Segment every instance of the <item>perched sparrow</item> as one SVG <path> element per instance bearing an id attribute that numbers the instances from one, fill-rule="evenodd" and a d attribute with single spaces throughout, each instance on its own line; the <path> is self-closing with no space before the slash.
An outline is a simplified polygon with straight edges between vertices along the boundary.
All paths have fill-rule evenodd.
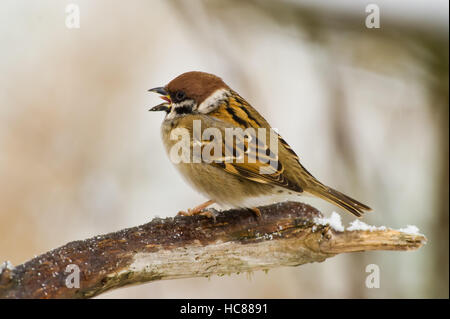
<path id="1" fill-rule="evenodd" d="M 220 154 L 212 154 L 209 160 L 194 158 L 192 149 L 186 161 L 176 161 L 175 166 L 193 187 L 208 197 L 209 201 L 189 211 L 189 215 L 199 213 L 205 208 L 215 202 L 222 206 L 236 208 L 240 207 L 253 209 L 259 215 L 259 211 L 255 207 L 294 198 L 306 193 L 319 197 L 336 205 L 359 217 L 366 211 L 371 211 L 369 207 L 323 184 L 316 179 L 301 165 L 299 158 L 283 138 L 275 133 L 275 142 L 270 146 L 271 137 L 274 132 L 267 121 L 246 101 L 215 75 L 201 72 L 187 72 L 177 77 L 164 87 L 157 87 L 148 91 L 159 93 L 165 102 L 154 107 L 149 111 L 165 111 L 166 115 L 162 125 L 162 138 L 169 156 L 179 140 L 174 132 L 188 132 L 190 137 L 188 143 L 191 148 L 200 147 L 204 155 L 205 147 L 211 148 L 206 152 L 209 156 L 215 146 L 221 150 Z M 240 143 L 227 140 L 227 129 L 241 128 L 250 132 L 241 136 Z M 200 125 L 202 130 L 213 128 L 221 134 L 206 138 L 202 135 L 195 138 L 195 125 Z M 261 137 L 259 129 L 264 129 Z"/>

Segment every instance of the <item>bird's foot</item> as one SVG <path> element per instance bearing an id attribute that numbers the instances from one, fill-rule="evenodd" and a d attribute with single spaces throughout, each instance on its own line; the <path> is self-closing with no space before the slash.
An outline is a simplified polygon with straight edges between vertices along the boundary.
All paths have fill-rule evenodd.
<path id="1" fill-rule="evenodd" d="M 188 216 L 201 215 L 206 216 L 211 218 L 213 217 L 215 218 L 210 211 L 211 210 L 205 210 L 205 208 L 206 208 L 214 203 L 214 201 L 212 200 L 210 200 L 197 206 L 191 209 L 188 209 L 186 213 L 186 211 L 179 211 L 177 215 L 180 216 Z"/>
<path id="2" fill-rule="evenodd" d="M 252 207 L 254 208 L 250 208 L 250 209 L 256 216 L 258 220 L 262 218 L 262 215 L 260 209 L 256 207 Z"/>

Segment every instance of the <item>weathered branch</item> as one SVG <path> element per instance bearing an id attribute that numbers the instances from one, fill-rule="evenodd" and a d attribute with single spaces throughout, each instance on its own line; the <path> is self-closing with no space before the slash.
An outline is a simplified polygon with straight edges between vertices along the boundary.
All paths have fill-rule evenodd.
<path id="1" fill-rule="evenodd" d="M 350 231 L 339 232 L 328 226 L 319 224 L 315 218 L 323 217 L 315 208 L 301 203 L 288 202 L 259 208 L 263 216 L 258 220 L 253 212 L 245 210 L 232 210 L 220 213 L 213 219 L 202 216 L 156 219 L 144 225 L 80 241 L 75 241 L 41 255 L 17 267 L 5 267 L 0 273 L 0 298 L 86 298 L 98 295 L 105 291 L 127 285 L 165 279 L 184 278 L 217 275 L 267 269 L 282 266 L 295 266 L 312 262 L 320 262 L 339 253 L 373 250 L 410 250 L 420 248 L 426 240 L 424 236 L 406 233 L 394 230 Z M 80 288 L 68 288 L 66 282 L 73 269 L 65 268 L 72 264 L 80 269 Z"/>

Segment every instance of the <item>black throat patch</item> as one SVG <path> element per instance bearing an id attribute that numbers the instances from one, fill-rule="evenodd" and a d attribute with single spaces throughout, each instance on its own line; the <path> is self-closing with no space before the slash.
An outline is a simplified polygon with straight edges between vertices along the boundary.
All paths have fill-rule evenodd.
<path id="1" fill-rule="evenodd" d="M 188 114 L 192 113 L 192 109 L 193 109 L 192 105 L 182 105 L 184 106 L 175 107 L 174 111 L 178 114 Z"/>

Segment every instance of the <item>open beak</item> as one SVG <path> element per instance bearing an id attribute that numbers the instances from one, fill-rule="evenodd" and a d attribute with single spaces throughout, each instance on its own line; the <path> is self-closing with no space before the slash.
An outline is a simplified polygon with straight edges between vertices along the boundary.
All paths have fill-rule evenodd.
<path id="1" fill-rule="evenodd" d="M 149 109 L 149 111 L 164 111 L 169 112 L 171 107 L 169 103 L 163 102 L 165 103 L 162 103 Z"/>
<path id="2" fill-rule="evenodd" d="M 148 110 L 151 111 L 161 111 L 170 112 L 171 106 L 172 104 L 169 93 L 167 91 L 164 87 L 158 87 L 148 90 L 150 92 L 158 93 L 165 102 L 162 103 Z"/>

